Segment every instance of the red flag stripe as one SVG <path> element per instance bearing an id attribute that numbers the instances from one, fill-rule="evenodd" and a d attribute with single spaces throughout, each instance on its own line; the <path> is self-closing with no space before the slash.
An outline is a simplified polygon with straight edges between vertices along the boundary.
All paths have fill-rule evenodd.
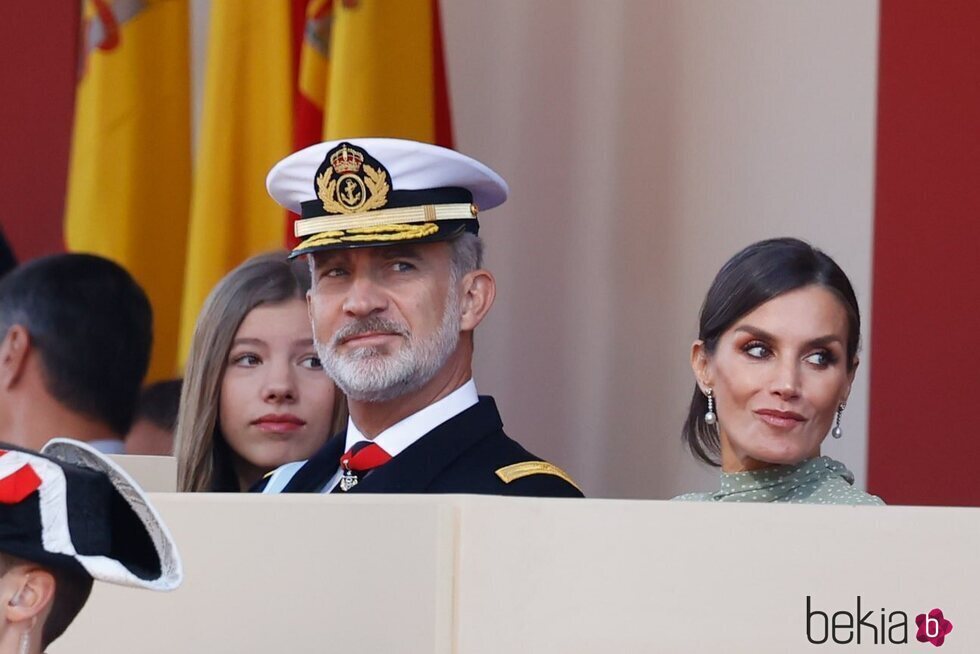
<path id="1" fill-rule="evenodd" d="M 435 144 L 449 148 L 453 148 L 453 133 L 452 129 L 450 99 L 448 85 L 448 76 L 446 72 L 440 15 L 439 0 L 432 0 L 433 34 L 434 97 L 435 119 Z"/>

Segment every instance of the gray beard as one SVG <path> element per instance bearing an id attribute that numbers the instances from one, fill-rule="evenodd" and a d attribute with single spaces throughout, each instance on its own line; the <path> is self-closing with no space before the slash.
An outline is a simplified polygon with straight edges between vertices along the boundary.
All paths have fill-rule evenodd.
<path id="1" fill-rule="evenodd" d="M 373 317 L 349 324 L 335 334 L 328 345 L 315 341 L 315 347 L 324 369 L 350 400 L 373 403 L 389 401 L 418 390 L 428 383 L 445 364 L 457 347 L 460 335 L 461 313 L 455 285 L 451 285 L 444 314 L 437 332 L 429 339 L 417 339 L 404 324 L 377 317 Z M 406 341 L 394 354 L 385 354 L 382 349 L 373 347 L 358 348 L 341 355 L 336 348 L 344 340 L 358 334 L 373 331 L 397 333 Z"/>

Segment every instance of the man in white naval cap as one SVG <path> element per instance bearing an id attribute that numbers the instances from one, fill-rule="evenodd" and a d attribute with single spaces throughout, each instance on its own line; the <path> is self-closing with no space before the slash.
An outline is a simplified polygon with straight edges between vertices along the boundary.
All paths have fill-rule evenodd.
<path id="1" fill-rule="evenodd" d="M 563 470 L 534 456 L 503 432 L 501 419 L 492 397 L 479 397 L 472 376 L 473 332 L 490 310 L 495 294 L 495 278 L 482 267 L 482 243 L 478 235 L 478 211 L 492 208 L 506 200 L 507 186 L 500 176 L 476 160 L 438 146 L 393 139 L 354 139 L 317 144 L 287 157 L 272 169 L 266 184 L 276 202 L 300 215 L 294 234 L 302 240 L 291 256 L 309 256 L 313 280 L 308 301 L 318 353 L 325 369 L 349 399 L 350 417 L 346 431 L 334 436 L 309 460 L 286 465 L 269 475 L 260 486 L 265 493 L 290 492 L 480 493 L 484 494 L 581 497 L 581 491 Z"/>

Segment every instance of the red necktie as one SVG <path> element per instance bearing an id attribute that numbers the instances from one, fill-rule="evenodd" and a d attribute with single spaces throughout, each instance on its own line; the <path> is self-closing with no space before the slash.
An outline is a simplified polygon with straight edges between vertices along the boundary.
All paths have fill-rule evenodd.
<path id="1" fill-rule="evenodd" d="M 345 492 L 354 486 L 365 473 L 390 461 L 392 457 L 380 446 L 370 441 L 358 441 L 340 458 L 340 465 L 344 473 L 339 484 L 340 490 Z"/>

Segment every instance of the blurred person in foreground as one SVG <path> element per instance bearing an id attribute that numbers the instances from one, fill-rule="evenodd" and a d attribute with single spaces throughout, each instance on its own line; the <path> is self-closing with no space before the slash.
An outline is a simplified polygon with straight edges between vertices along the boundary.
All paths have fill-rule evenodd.
<path id="1" fill-rule="evenodd" d="M 285 252 L 273 252 L 251 258 L 225 276 L 207 298 L 196 325 L 185 374 L 177 426 L 178 491 L 245 492 L 269 472 L 286 463 L 308 458 L 347 423 L 346 403 L 334 384 L 324 373 L 315 348 L 305 297 L 309 285 L 309 271 L 304 262 L 287 260 Z"/>
<path id="2" fill-rule="evenodd" d="M 178 416 L 182 379 L 171 379 L 153 383 L 145 387 L 141 392 L 135 418 L 125 440 L 125 453 L 133 455 L 172 456 L 174 448 L 174 436 Z"/>
<path id="3" fill-rule="evenodd" d="M 355 139 L 318 144 L 287 157 L 271 170 L 266 184 L 275 201 L 303 217 L 295 223 L 295 235 L 303 239 L 291 256 L 308 258 L 314 282 L 307 298 L 318 350 L 325 369 L 347 395 L 351 412 L 346 431 L 334 437 L 308 461 L 283 466 L 266 481 L 265 492 L 332 492 L 451 493 L 581 497 L 581 491 L 563 470 L 536 457 L 506 435 L 493 398 L 479 397 L 472 376 L 474 332 L 491 308 L 495 295 L 495 279 L 482 265 L 482 242 L 478 236 L 477 212 L 498 206 L 506 199 L 507 185 L 495 172 L 469 157 L 438 146 L 395 139 Z"/>
<path id="4" fill-rule="evenodd" d="M 61 254 L 40 258 L 21 265 L 0 280 L 0 440 L 38 451 L 51 437 L 66 436 L 90 443 L 94 448 L 107 453 L 122 453 L 123 438 L 131 426 L 144 376 L 148 368 L 152 341 L 152 312 L 146 295 L 125 269 L 107 259 L 89 254 Z"/>
<path id="5" fill-rule="evenodd" d="M 698 338 L 691 349 L 691 362 L 696 384 L 683 435 L 694 456 L 701 461 L 721 468 L 720 488 L 716 492 L 683 494 L 678 500 L 881 505 L 882 500 L 852 487 L 854 476 L 843 464 L 821 454 L 821 445 L 829 433 L 842 438 L 841 419 L 859 361 L 860 317 L 856 295 L 846 275 L 830 257 L 806 243 L 789 237 L 754 243 L 732 257 L 717 274 L 702 305 Z"/>
<path id="6" fill-rule="evenodd" d="M 41 454 L 0 445 L 0 635 L 0 654 L 38 654 L 63 633 L 85 605 L 95 580 L 153 590 L 171 591 L 182 582 L 182 568 L 177 549 L 164 523 L 143 492 L 124 471 L 88 445 L 67 439 L 52 439 Z"/>

